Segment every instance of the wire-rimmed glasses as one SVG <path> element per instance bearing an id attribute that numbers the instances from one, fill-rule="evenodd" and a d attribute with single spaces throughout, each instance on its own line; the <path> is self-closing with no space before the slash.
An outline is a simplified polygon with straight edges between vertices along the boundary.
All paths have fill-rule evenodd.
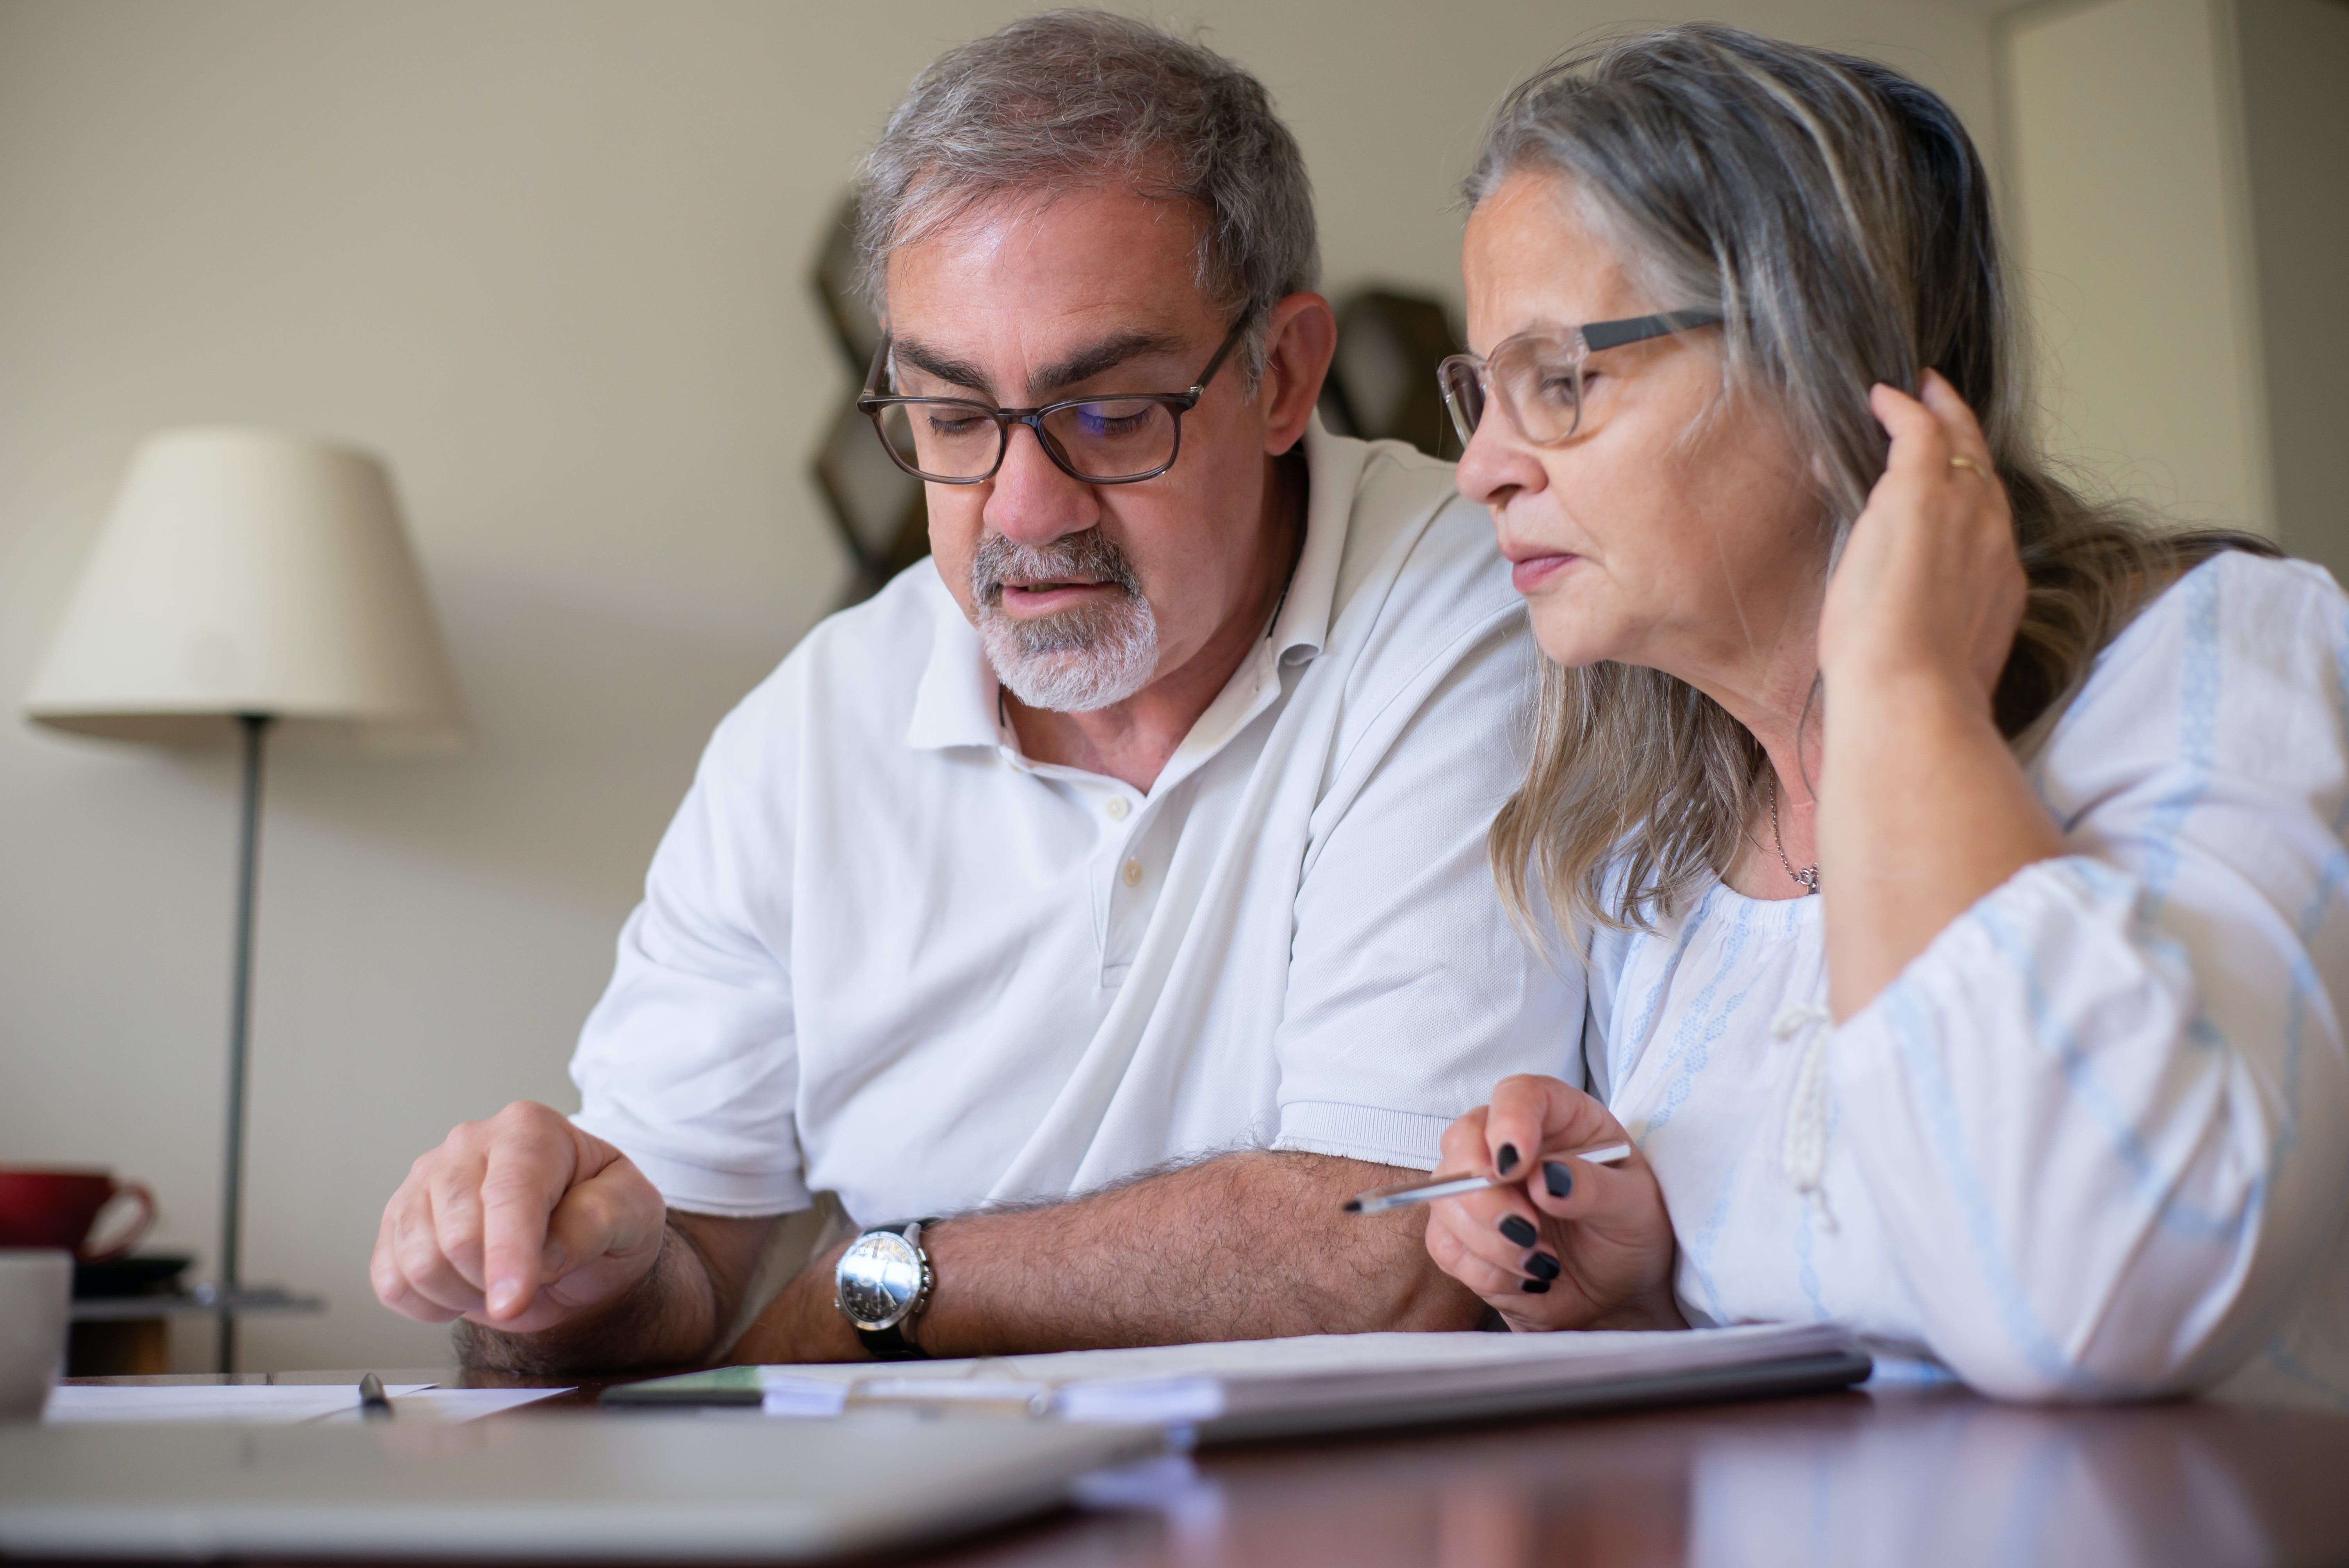
<path id="1" fill-rule="evenodd" d="M 1090 484 L 1123 484 L 1153 479 L 1171 469 L 1180 449 L 1181 416 L 1192 409 L 1241 339 L 1250 317 L 1243 314 L 1186 392 L 1097 395 L 1025 408 L 999 407 L 970 399 L 892 396 L 879 390 L 888 368 L 892 343 L 885 335 L 856 407 L 872 419 L 885 449 L 897 467 L 926 482 L 978 484 L 994 477 L 1007 454 L 1013 425 L 1026 425 L 1051 461 L 1069 476 Z"/>
<path id="2" fill-rule="evenodd" d="M 1489 356 L 1454 355 L 1443 360 L 1436 372 L 1445 406 L 1464 449 L 1481 422 L 1488 397 L 1498 401 L 1521 436 L 1533 445 L 1551 447 L 1574 436 L 1581 420 L 1584 364 L 1592 352 L 1722 322 L 1721 313 L 1707 309 L 1691 309 L 1519 335 L 1496 345 Z"/>

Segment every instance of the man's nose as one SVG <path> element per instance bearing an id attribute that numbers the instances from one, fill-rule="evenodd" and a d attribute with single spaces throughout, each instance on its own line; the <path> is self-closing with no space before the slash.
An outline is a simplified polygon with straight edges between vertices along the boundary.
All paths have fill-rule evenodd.
<path id="1" fill-rule="evenodd" d="M 1003 460 L 991 483 L 983 518 L 990 529 L 1022 545 L 1042 545 L 1095 526 L 1101 520 L 1099 499 L 1092 487 L 1069 475 L 1051 460 L 1036 432 L 1025 425 L 1013 425 Z"/>

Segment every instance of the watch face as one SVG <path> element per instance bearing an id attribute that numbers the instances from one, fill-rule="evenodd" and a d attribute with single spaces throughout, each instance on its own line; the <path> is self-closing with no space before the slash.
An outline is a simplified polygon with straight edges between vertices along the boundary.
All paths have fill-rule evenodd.
<path id="1" fill-rule="evenodd" d="M 874 1330 L 888 1327 L 899 1320 L 915 1299 L 922 1283 L 923 1265 L 916 1248 L 898 1233 L 875 1231 L 860 1237 L 842 1257 L 835 1271 L 836 1298 L 847 1316 L 860 1327 Z"/>

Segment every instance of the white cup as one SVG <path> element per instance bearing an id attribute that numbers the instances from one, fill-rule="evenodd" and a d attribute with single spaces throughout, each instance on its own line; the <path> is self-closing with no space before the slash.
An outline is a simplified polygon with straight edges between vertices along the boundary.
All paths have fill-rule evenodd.
<path id="1" fill-rule="evenodd" d="M 38 1419 L 50 1391 L 64 1370 L 74 1256 L 67 1251 L 0 1249 L 0 1419 Z"/>

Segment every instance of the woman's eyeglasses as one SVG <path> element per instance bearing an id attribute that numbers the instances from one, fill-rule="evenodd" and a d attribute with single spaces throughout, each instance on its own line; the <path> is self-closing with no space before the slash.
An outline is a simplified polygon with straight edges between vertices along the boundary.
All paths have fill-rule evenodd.
<path id="1" fill-rule="evenodd" d="M 1171 469 L 1180 449 L 1181 417 L 1196 406 L 1212 379 L 1240 342 L 1250 317 L 1243 315 L 1186 392 L 1138 393 L 1073 399 L 1025 408 L 1006 408 L 968 399 L 889 396 L 879 391 L 888 369 L 891 344 L 885 336 L 856 406 L 872 419 L 887 453 L 900 469 L 928 482 L 976 484 L 992 478 L 1005 459 L 1013 426 L 1028 426 L 1050 460 L 1067 474 L 1086 483 L 1118 484 L 1151 480 Z"/>
<path id="2" fill-rule="evenodd" d="M 1488 399 L 1499 402 L 1522 438 L 1537 446 L 1558 445 L 1577 433 L 1582 413 L 1584 365 L 1590 353 L 1722 322 L 1719 311 L 1692 309 L 1519 335 L 1498 344 L 1488 356 L 1457 354 L 1442 361 L 1437 375 L 1444 403 L 1464 449 L 1481 422 Z"/>

